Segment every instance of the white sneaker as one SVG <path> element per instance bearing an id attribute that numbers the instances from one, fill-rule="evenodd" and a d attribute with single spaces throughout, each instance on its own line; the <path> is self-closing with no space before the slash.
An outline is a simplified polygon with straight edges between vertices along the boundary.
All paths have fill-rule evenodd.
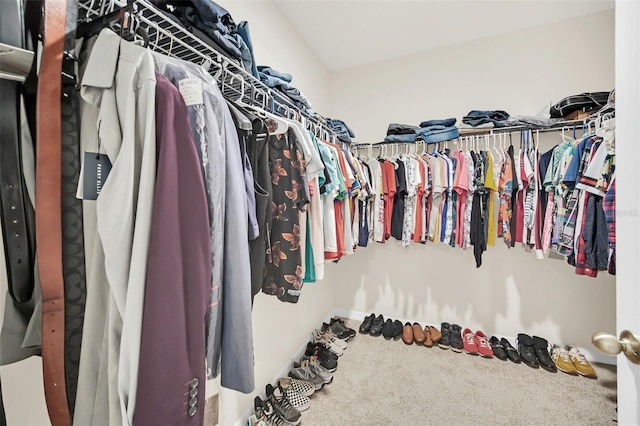
<path id="1" fill-rule="evenodd" d="M 323 335 L 317 335 L 316 333 L 312 333 L 312 339 L 313 343 L 321 343 L 328 349 L 332 352 L 339 356 L 340 356 L 344 353 L 344 349 L 339 346 L 333 342 Z"/>

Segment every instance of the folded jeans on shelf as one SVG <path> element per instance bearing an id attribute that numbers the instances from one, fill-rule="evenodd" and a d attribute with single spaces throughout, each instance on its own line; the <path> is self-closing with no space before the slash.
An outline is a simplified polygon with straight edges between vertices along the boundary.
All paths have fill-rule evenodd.
<path id="1" fill-rule="evenodd" d="M 429 120 L 421 122 L 419 126 L 421 128 L 427 128 L 429 127 L 438 125 L 448 127 L 454 126 L 456 122 L 456 118 L 446 118 L 448 119 L 443 119 Z"/>
<path id="2" fill-rule="evenodd" d="M 285 73 L 280 72 L 268 66 L 257 66 L 258 71 L 261 73 L 265 74 L 265 75 L 273 77 L 283 81 L 289 83 L 293 80 L 291 74 Z"/>
<path id="3" fill-rule="evenodd" d="M 418 130 L 418 127 L 410 125 L 393 123 L 388 126 L 387 135 L 400 135 L 415 134 L 416 130 Z"/>
<path id="4" fill-rule="evenodd" d="M 462 121 L 467 124 L 474 126 L 491 122 L 496 127 L 506 127 L 507 125 L 506 121 L 508 120 L 509 116 L 507 112 L 500 110 L 483 111 L 481 110 L 472 110 L 464 117 Z"/>
<path id="5" fill-rule="evenodd" d="M 327 118 L 327 125 L 333 130 L 337 133 L 342 133 L 346 132 L 350 137 L 355 137 L 354 133 L 343 120 L 333 119 Z"/>
<path id="6" fill-rule="evenodd" d="M 429 144 L 437 143 L 455 139 L 459 137 L 459 129 L 455 126 L 430 126 L 432 127 L 420 129 L 417 133 L 418 138 Z"/>
<path id="7" fill-rule="evenodd" d="M 416 136 L 415 132 L 410 134 L 391 134 L 386 136 L 384 140 L 384 142 L 393 143 L 414 143 L 416 140 Z"/>

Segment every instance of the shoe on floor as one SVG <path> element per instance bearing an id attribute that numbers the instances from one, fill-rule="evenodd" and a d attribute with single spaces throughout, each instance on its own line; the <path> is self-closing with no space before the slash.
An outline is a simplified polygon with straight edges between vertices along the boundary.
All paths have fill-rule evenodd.
<path id="1" fill-rule="evenodd" d="M 344 350 L 337 342 L 332 341 L 330 337 L 323 335 L 319 335 L 312 332 L 312 343 L 322 343 L 325 347 L 338 356 L 343 356 Z"/>
<path id="2" fill-rule="evenodd" d="M 432 326 L 428 326 L 429 328 L 429 332 L 434 345 L 439 343 L 442 338 L 442 333 L 436 328 Z"/>
<path id="3" fill-rule="evenodd" d="M 323 334 L 328 333 L 336 338 L 345 342 L 346 343 L 349 339 L 351 337 L 350 333 L 346 332 L 342 329 L 335 323 L 331 324 L 323 323 L 321 327 L 318 331 Z"/>
<path id="4" fill-rule="evenodd" d="M 400 338 L 403 332 L 403 327 L 402 323 L 398 320 L 393 321 L 393 328 L 392 326 L 393 334 L 393 338 L 397 340 L 399 338 Z"/>
<path id="5" fill-rule="evenodd" d="M 450 334 L 449 339 L 451 350 L 460 353 L 463 351 L 463 340 L 461 334 L 462 330 L 460 326 L 456 324 L 452 324 L 450 328 Z"/>
<path id="6" fill-rule="evenodd" d="M 284 394 L 294 408 L 300 412 L 304 411 L 310 408 L 311 403 L 310 399 L 306 396 L 296 391 L 293 387 L 289 386 L 285 388 L 281 385 L 279 380 L 274 390 L 274 393 L 280 393 Z M 314 390 L 313 386 L 311 390 Z"/>
<path id="7" fill-rule="evenodd" d="M 412 325 L 409 322 L 405 323 L 405 324 L 403 328 L 402 337 L 403 342 L 408 345 L 413 344 L 414 340 L 413 329 Z"/>
<path id="8" fill-rule="evenodd" d="M 426 347 L 427 347 L 431 348 L 433 345 L 433 340 L 431 335 L 429 326 L 425 326 L 424 331 L 425 338 L 424 345 Z"/>
<path id="9" fill-rule="evenodd" d="M 419 345 L 423 345 L 425 341 L 425 337 L 424 332 L 421 326 L 421 325 L 416 322 L 415 321 L 412 327 L 413 331 L 413 338 L 415 343 Z"/>
<path id="10" fill-rule="evenodd" d="M 348 347 L 346 340 L 341 339 L 336 336 L 330 329 L 323 332 L 319 330 L 315 330 L 312 334 L 314 341 L 327 340 L 332 344 L 344 350 Z"/>
<path id="11" fill-rule="evenodd" d="M 357 334 L 355 330 L 347 326 L 343 319 L 339 318 L 333 318 L 330 320 L 330 324 L 332 331 L 342 339 L 349 340 Z M 340 331 L 341 333 L 337 332 Z"/>
<path id="12" fill-rule="evenodd" d="M 309 397 L 314 394 L 315 390 L 315 386 L 312 382 L 305 380 L 301 380 L 289 377 L 281 377 L 277 382 L 285 391 L 291 388 L 298 393 L 307 397 Z"/>
<path id="13" fill-rule="evenodd" d="M 336 361 L 340 358 L 336 354 L 329 350 L 327 346 L 323 343 L 308 342 L 305 354 L 308 352 L 308 355 L 311 356 L 315 351 L 317 347 L 319 351 L 318 355 L 321 359 L 326 357 L 326 358 L 334 360 Z"/>
<path id="14" fill-rule="evenodd" d="M 271 384 L 267 384 L 265 390 L 267 398 L 271 403 L 279 414 L 288 422 L 294 425 L 301 423 L 301 413 L 293 405 L 286 395 L 283 389 L 279 385 L 274 388 Z M 305 397 L 307 401 L 310 405 L 309 399 Z"/>
<path id="15" fill-rule="evenodd" d="M 312 372 L 321 378 L 322 378 L 325 384 L 331 383 L 333 379 L 333 374 L 329 371 L 323 367 L 321 365 L 315 358 L 311 358 L 302 362 L 307 362 Z"/>
<path id="16" fill-rule="evenodd" d="M 266 422 L 268 426 L 288 426 L 292 424 L 286 421 L 279 412 L 280 411 L 276 410 L 271 401 L 268 399 L 264 401 L 264 411 L 265 415 L 263 418 L 265 422 Z"/>
<path id="17" fill-rule="evenodd" d="M 535 353 L 538 360 L 539 365 L 545 370 L 553 373 L 557 372 L 557 368 L 550 355 L 548 351 L 549 344 L 547 340 L 543 338 L 537 336 L 533 336 L 532 339 Z"/>
<path id="18" fill-rule="evenodd" d="M 365 317 L 362 323 L 359 328 L 359 332 L 364 334 L 368 334 L 375 318 L 375 314 L 373 313 L 366 317 Z"/>
<path id="19" fill-rule="evenodd" d="M 578 372 L 570 357 L 569 351 L 562 347 L 557 346 L 553 345 L 551 352 L 551 357 L 555 364 L 558 370 L 571 375 L 578 375 Z"/>
<path id="20" fill-rule="evenodd" d="M 442 322 L 441 325 L 441 338 L 439 342 L 438 341 L 438 346 L 443 349 L 449 349 L 450 347 L 450 324 L 446 322 Z"/>
<path id="21" fill-rule="evenodd" d="M 508 358 L 507 353 L 504 347 L 501 342 L 496 338 L 498 337 L 493 336 L 489 341 L 490 344 L 495 357 L 505 362 Z"/>
<path id="22" fill-rule="evenodd" d="M 492 348 L 486 336 L 482 331 L 479 330 L 474 333 L 475 340 L 478 350 L 479 355 L 486 358 L 492 358 L 494 355 Z"/>
<path id="23" fill-rule="evenodd" d="M 378 315 L 373 321 L 370 329 L 369 332 L 370 335 L 375 337 L 381 335 L 383 330 L 384 324 L 385 321 L 383 316 L 382 315 Z"/>
<path id="24" fill-rule="evenodd" d="M 268 399 L 264 401 L 257 396 L 254 401 L 254 408 L 256 416 L 259 420 L 259 425 L 261 426 L 260 421 L 264 424 L 268 426 L 284 426 L 288 424 L 284 418 L 275 409 L 272 404 Z"/>
<path id="25" fill-rule="evenodd" d="M 509 360 L 515 363 L 521 363 L 522 359 L 519 353 L 510 343 L 506 338 L 501 338 L 500 341 L 504 349 Z"/>
<path id="26" fill-rule="evenodd" d="M 326 369 L 331 372 L 337 371 L 338 363 L 336 359 L 328 357 L 327 354 L 328 351 L 321 351 L 320 347 L 313 347 L 305 351 L 303 358 L 307 360 L 313 358 L 317 359 L 318 362 Z"/>
<path id="27" fill-rule="evenodd" d="M 530 336 L 526 334 L 520 333 L 517 337 L 518 350 L 521 358 L 524 363 L 530 367 L 535 368 L 539 367 L 538 359 L 533 345 L 533 340 Z"/>
<path id="28" fill-rule="evenodd" d="M 590 378 L 596 379 L 597 375 L 595 369 L 591 365 L 583 354 L 574 346 L 568 346 L 566 348 L 569 352 L 572 361 L 578 373 L 583 376 Z"/>
<path id="29" fill-rule="evenodd" d="M 478 346 L 476 342 L 474 333 L 468 328 L 465 328 L 462 332 L 463 348 L 464 352 L 471 355 L 478 355 L 479 351 L 478 350 Z"/>
<path id="30" fill-rule="evenodd" d="M 292 367 L 289 373 L 289 376 L 296 379 L 308 381 L 314 384 L 316 391 L 322 388 L 325 384 L 323 379 L 315 374 L 311 369 L 307 362 L 304 365 L 297 362 L 293 362 Z"/>
<path id="31" fill-rule="evenodd" d="M 384 324 L 382 334 L 385 339 L 391 339 L 393 336 L 393 322 L 391 319 L 387 319 L 385 323 Z"/>

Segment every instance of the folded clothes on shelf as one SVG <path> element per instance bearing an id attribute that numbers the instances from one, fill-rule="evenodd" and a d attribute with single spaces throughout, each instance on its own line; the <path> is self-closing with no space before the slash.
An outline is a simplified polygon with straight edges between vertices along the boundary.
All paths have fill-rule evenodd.
<path id="1" fill-rule="evenodd" d="M 441 126 L 450 127 L 455 125 L 456 123 L 456 119 L 454 118 L 448 118 L 446 119 L 440 119 L 424 121 L 419 124 L 420 128 L 427 128 L 433 126 Z"/>
<path id="2" fill-rule="evenodd" d="M 418 127 L 411 125 L 393 123 L 388 126 L 387 135 L 400 135 L 415 134 L 416 130 L 418 130 Z"/>
<path id="3" fill-rule="evenodd" d="M 459 138 L 459 133 L 458 129 L 455 125 L 453 126 L 436 125 L 418 129 L 417 134 L 417 138 L 429 144 L 437 143 L 455 139 Z"/>
<path id="4" fill-rule="evenodd" d="M 290 74 L 280 72 L 268 66 L 258 66 L 257 70 L 260 80 L 268 87 L 278 90 L 286 96 L 298 107 L 305 110 L 312 109 L 306 97 L 298 89 L 291 85 L 291 82 L 293 78 Z"/>
<path id="5" fill-rule="evenodd" d="M 351 138 L 356 137 L 354 133 L 347 125 L 344 121 L 336 119 L 327 118 L 327 125 L 338 137 L 342 141 L 349 144 L 352 142 Z"/>
<path id="6" fill-rule="evenodd" d="M 409 134 L 390 134 L 385 137 L 384 142 L 391 143 L 415 143 L 416 139 L 416 133 L 413 133 Z"/>
<path id="7" fill-rule="evenodd" d="M 476 110 L 472 110 L 463 118 L 462 122 L 475 127 L 476 126 L 487 123 L 493 123 L 495 127 L 506 127 L 509 116 L 507 112 L 499 110 L 486 111 Z"/>
<path id="8" fill-rule="evenodd" d="M 248 72 L 253 74 L 253 53 L 245 40 L 238 31 L 237 26 L 228 11 L 216 3 L 210 0 L 192 0 L 183 4 L 179 2 L 171 2 L 172 8 L 168 9 L 166 0 L 149 0 L 167 16 L 172 15 L 178 19 L 171 20 L 177 21 L 189 31 L 194 32 L 195 27 L 206 35 L 209 40 L 202 40 L 218 51 L 223 50 L 225 56 L 240 60 L 244 69 Z"/>

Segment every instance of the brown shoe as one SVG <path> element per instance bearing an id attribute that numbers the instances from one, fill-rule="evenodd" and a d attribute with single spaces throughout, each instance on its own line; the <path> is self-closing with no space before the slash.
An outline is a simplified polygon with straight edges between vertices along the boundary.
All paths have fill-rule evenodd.
<path id="1" fill-rule="evenodd" d="M 440 331 L 436 328 L 432 326 L 428 326 L 429 328 L 429 332 L 431 336 L 431 338 L 434 344 L 436 344 L 442 339 L 442 335 Z"/>
<path id="2" fill-rule="evenodd" d="M 416 323 L 413 324 L 413 335 L 415 343 L 419 345 L 423 345 L 425 341 L 425 335 L 421 325 L 416 322 Z"/>
<path id="3" fill-rule="evenodd" d="M 410 323 L 408 322 L 404 325 L 402 333 L 402 339 L 405 344 L 409 345 L 413 343 L 414 341 L 414 336 L 413 329 Z"/>
<path id="4" fill-rule="evenodd" d="M 430 329 L 429 326 L 425 326 L 424 332 L 425 338 L 424 346 L 431 348 L 432 347 L 434 342 L 433 341 L 430 333 Z"/>

